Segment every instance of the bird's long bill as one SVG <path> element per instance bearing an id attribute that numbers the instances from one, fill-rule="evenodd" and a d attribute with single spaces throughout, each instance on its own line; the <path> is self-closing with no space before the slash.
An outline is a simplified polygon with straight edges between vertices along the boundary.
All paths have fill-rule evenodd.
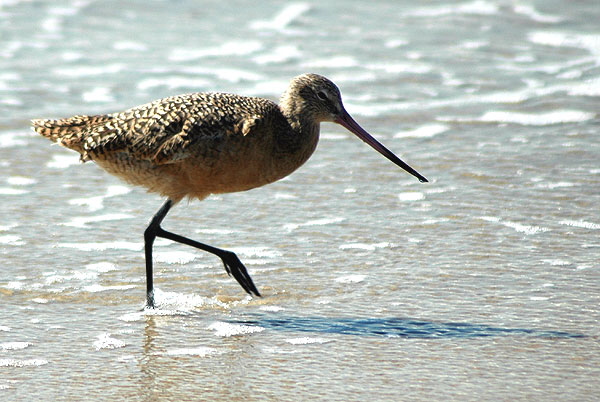
<path id="1" fill-rule="evenodd" d="M 418 178 L 420 182 L 428 182 L 428 180 L 394 154 L 362 128 L 345 110 L 342 115 L 334 120 L 337 123 L 341 125 L 350 131 L 381 154 L 400 167 L 409 173 Z"/>

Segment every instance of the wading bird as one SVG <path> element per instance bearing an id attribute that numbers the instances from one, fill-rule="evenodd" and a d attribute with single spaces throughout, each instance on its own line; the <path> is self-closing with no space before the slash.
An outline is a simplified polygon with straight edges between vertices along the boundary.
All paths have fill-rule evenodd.
<path id="1" fill-rule="evenodd" d="M 274 182 L 290 174 L 302 165 L 313 153 L 319 140 L 320 122 L 334 122 L 340 124 L 394 163 L 416 177 L 422 182 L 428 181 L 360 127 L 344 108 L 338 87 L 325 77 L 315 74 L 304 74 L 294 78 L 278 104 L 266 99 L 223 93 L 193 93 L 165 98 L 118 113 L 98 115 L 79 115 L 59 120 L 41 119 L 32 120 L 34 131 L 67 148 L 77 151 L 82 162 L 93 161 L 106 171 L 134 185 L 142 186 L 167 198 L 144 232 L 147 285 L 147 307 L 154 308 L 152 247 L 156 237 L 160 237 L 201 249 L 220 257 L 228 274 L 236 279 L 245 291 L 252 295 L 261 296 L 244 266 L 234 252 L 213 247 L 162 229 L 161 223 L 171 208 L 185 197 L 203 199 L 212 194 L 244 191 Z"/>

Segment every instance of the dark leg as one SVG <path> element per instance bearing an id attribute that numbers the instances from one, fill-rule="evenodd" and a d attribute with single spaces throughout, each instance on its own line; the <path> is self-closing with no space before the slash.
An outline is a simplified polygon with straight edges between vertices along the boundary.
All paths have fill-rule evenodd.
<path id="1" fill-rule="evenodd" d="M 169 211 L 173 204 L 171 200 L 167 200 L 152 219 L 148 227 L 144 233 L 147 282 L 147 306 L 151 308 L 155 306 L 154 301 L 152 263 L 152 247 L 156 237 L 160 237 L 191 246 L 216 255 L 223 261 L 226 271 L 229 275 L 234 277 L 246 292 L 252 295 L 260 296 L 259 292 L 255 286 L 245 267 L 235 253 L 210 246 L 164 230 L 159 226 Z"/>
<path id="2" fill-rule="evenodd" d="M 153 217 L 149 225 L 144 233 L 145 247 L 146 277 L 147 275 L 147 307 L 151 308 L 155 307 L 154 299 L 153 276 L 153 265 L 152 250 L 154 241 L 157 236 L 157 232 L 160 228 L 160 224 L 167 214 L 172 206 L 172 200 L 167 200 L 161 207 Z"/>

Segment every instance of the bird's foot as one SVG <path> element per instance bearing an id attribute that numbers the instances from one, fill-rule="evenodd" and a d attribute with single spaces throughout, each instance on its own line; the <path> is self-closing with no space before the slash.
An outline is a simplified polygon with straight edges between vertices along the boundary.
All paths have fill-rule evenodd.
<path id="1" fill-rule="evenodd" d="M 245 291 L 251 295 L 262 297 L 253 282 L 246 268 L 237 256 L 236 254 L 230 251 L 223 251 L 223 253 L 219 255 L 223 262 L 227 273 L 235 278 Z"/>
<path id="2" fill-rule="evenodd" d="M 146 302 L 145 309 L 155 309 L 156 307 L 154 297 L 154 292 L 152 291 L 147 293 L 147 298 Z"/>

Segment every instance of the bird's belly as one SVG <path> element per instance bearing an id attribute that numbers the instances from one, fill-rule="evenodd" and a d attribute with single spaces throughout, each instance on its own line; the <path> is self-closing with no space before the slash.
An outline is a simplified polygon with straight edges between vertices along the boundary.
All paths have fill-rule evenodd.
<path id="1" fill-rule="evenodd" d="M 169 165 L 157 165 L 147 160 L 140 160 L 130 159 L 127 154 L 121 154 L 117 153 L 108 158 L 100 159 L 95 157 L 94 161 L 102 168 L 109 173 L 118 177 L 128 183 L 134 185 L 144 187 L 151 192 L 157 193 L 170 198 L 175 201 L 178 201 L 187 195 L 187 190 L 179 166 L 173 164 Z M 209 194 L 205 194 L 202 198 L 206 197 Z"/>
<path id="2" fill-rule="evenodd" d="M 168 197 L 174 201 L 178 201 L 185 197 L 202 199 L 211 194 L 227 193 L 245 191 L 271 183 L 284 177 L 293 171 L 297 167 L 275 163 L 273 157 L 253 152 L 221 153 L 217 155 L 205 155 L 194 157 L 171 163 L 157 164 L 150 160 L 132 158 L 130 154 L 117 152 L 94 160 L 103 169 L 131 184 L 144 187 L 149 191 Z"/>
<path id="3" fill-rule="evenodd" d="M 223 158 L 211 166 L 195 166 L 186 170 L 190 172 L 189 177 L 190 196 L 195 197 L 202 194 L 208 193 L 213 194 L 245 191 L 268 184 L 279 179 L 278 175 L 273 173 L 270 165 L 263 160 L 259 159 L 245 158 L 238 159 L 232 158 Z"/>

